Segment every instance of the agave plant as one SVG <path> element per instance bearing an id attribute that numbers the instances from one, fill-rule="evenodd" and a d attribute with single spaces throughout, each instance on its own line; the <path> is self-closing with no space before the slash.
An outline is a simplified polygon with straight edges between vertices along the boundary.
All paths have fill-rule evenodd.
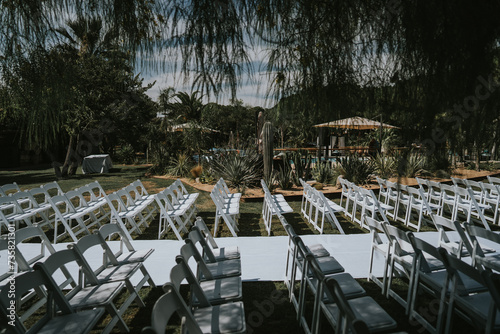
<path id="1" fill-rule="evenodd" d="M 287 163 L 284 166 L 279 168 L 279 170 L 276 174 L 276 179 L 278 186 L 282 189 L 290 189 L 293 187 L 294 183 L 293 178 L 294 180 L 294 175 L 292 170 Z"/>
<path id="2" fill-rule="evenodd" d="M 421 155 L 411 152 L 396 157 L 397 163 L 398 176 L 409 177 L 414 177 L 422 173 L 426 164 L 426 160 L 425 156 Z"/>
<path id="3" fill-rule="evenodd" d="M 383 156 L 379 154 L 377 154 L 373 159 L 373 163 L 374 171 L 378 176 L 384 179 L 386 179 L 392 176 L 396 171 L 396 161 L 394 157 L 392 156 Z"/>
<path id="4" fill-rule="evenodd" d="M 312 175 L 315 180 L 320 183 L 325 184 L 330 184 L 336 182 L 336 178 L 333 176 L 335 175 L 334 170 L 330 165 L 329 163 L 318 163 L 312 171 Z"/>
<path id="5" fill-rule="evenodd" d="M 173 176 L 179 176 L 184 177 L 189 176 L 191 167 L 191 163 L 187 154 L 185 153 L 180 153 L 177 157 L 172 159 L 172 162 L 169 169 L 168 170 L 168 174 L 172 175 Z"/>
<path id="6" fill-rule="evenodd" d="M 262 163 L 261 160 L 256 152 L 251 150 L 246 150 L 244 155 L 236 152 L 230 152 L 214 158 L 211 164 L 214 173 L 218 178 L 222 177 L 230 186 L 238 189 L 238 192 L 241 192 L 250 185 L 258 182 L 261 176 Z"/>
<path id="7" fill-rule="evenodd" d="M 371 159 L 367 160 L 363 159 L 356 154 L 340 159 L 340 164 L 342 169 L 344 178 L 356 184 L 366 184 L 370 180 L 372 175 L 374 171 L 373 163 Z"/>

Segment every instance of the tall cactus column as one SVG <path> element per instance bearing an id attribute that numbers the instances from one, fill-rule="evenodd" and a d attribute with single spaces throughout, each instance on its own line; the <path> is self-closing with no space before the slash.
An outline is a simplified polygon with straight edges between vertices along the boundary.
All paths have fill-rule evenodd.
<path id="1" fill-rule="evenodd" d="M 262 133 L 262 139 L 263 153 L 264 171 L 264 175 L 267 180 L 271 174 L 272 170 L 273 158 L 273 127 L 271 122 L 267 122 L 263 124 Z"/>

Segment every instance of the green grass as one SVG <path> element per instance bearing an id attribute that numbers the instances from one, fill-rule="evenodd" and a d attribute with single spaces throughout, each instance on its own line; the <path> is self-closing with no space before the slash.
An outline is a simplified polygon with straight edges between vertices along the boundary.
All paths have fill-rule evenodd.
<path id="1" fill-rule="evenodd" d="M 243 292 L 246 316 L 249 333 L 303 333 L 296 319 L 296 312 L 286 297 L 287 290 L 283 282 L 244 282 Z M 56 179 L 52 169 L 18 170 L 0 171 L 0 184 L 17 182 L 22 189 L 30 189 L 56 180 L 65 192 L 97 180 L 108 194 L 124 187 L 133 181 L 140 179 L 150 193 L 155 193 L 171 184 L 173 180 L 145 177 L 149 166 L 143 165 L 131 166 L 117 165 L 110 173 L 102 174 L 82 175 L 80 168 L 76 176 L 61 180 Z M 146 304 L 146 308 L 139 308 L 132 304 L 124 315 L 126 321 L 132 333 L 139 333 L 143 327 L 149 325 L 152 307 L 163 292 L 161 287 L 141 289 L 141 296 Z M 393 300 L 382 297 L 380 288 L 371 282 L 362 279 L 358 280 L 371 298 L 372 297 L 398 321 L 398 330 L 410 333 L 422 333 L 422 327 L 408 322 L 402 307 Z M 261 218 L 262 202 L 244 202 L 240 204 L 239 236 L 268 236 Z M 200 193 L 196 204 L 199 210 L 199 214 L 205 221 L 209 227 L 213 228 L 215 208 L 208 192 L 200 191 L 186 184 L 187 191 Z M 299 235 L 319 233 L 304 220 L 300 213 L 300 201 L 288 202 L 295 212 L 284 216 Z M 156 218 L 142 234 L 132 236 L 136 239 L 145 240 L 157 239 L 158 222 Z M 368 232 L 352 223 L 340 214 L 337 218 L 347 234 Z M 272 235 L 277 236 L 287 234 L 277 218 L 272 223 Z M 454 328 L 454 332 L 461 333 L 472 332 L 471 327 L 458 320 Z M 403 294 L 407 292 L 407 283 L 403 280 L 395 279 L 395 288 Z M 179 321 L 175 316 L 168 332 L 178 333 Z M 324 234 L 335 234 L 339 233 L 329 223 L 325 223 Z M 217 236 L 223 237 L 232 236 L 224 223 Z M 322 332 L 328 333 L 332 332 L 323 318 Z M 99 333 L 105 324 L 106 319 L 96 327 L 93 333 Z M 390 222 L 403 230 L 413 230 L 400 223 Z M 184 297 L 188 296 L 187 286 L 180 290 Z M 165 238 L 176 239 L 171 231 Z M 424 226 L 423 231 L 435 230 L 430 227 Z M 114 332 L 119 332 L 115 327 Z"/>

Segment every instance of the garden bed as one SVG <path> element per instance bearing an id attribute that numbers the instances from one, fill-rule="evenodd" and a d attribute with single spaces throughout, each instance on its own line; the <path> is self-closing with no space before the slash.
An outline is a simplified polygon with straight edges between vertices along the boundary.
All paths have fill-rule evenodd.
<path id="1" fill-rule="evenodd" d="M 453 171 L 452 177 L 457 178 L 477 180 L 481 180 L 489 176 L 496 176 L 500 175 L 500 169 L 492 171 L 478 171 L 462 168 L 458 168 Z M 301 200 L 302 194 L 302 187 L 294 186 L 292 189 L 286 190 L 278 188 L 274 189 L 273 193 L 283 194 L 287 200 L 293 201 L 297 200 Z M 246 188 L 241 199 L 245 202 L 261 201 L 263 198 L 263 192 L 261 188 Z M 189 178 L 181 178 L 181 181 L 199 190 L 209 192 L 213 189 L 214 185 L 201 183 Z M 324 185 L 321 191 L 329 198 L 335 198 L 340 196 L 341 190 L 340 185 Z M 415 178 L 399 178 L 393 177 L 388 180 L 392 182 L 398 182 L 405 185 L 414 186 L 418 184 Z M 450 178 L 422 177 L 423 178 L 427 178 L 437 182 L 448 183 L 452 182 Z M 369 184 L 363 186 L 368 189 L 373 189 L 374 191 L 378 191 L 379 187 L 376 181 L 372 180 Z M 167 176 L 154 176 L 155 178 L 170 179 L 176 179 L 175 177 Z M 235 188 L 230 191 L 236 192 Z"/>

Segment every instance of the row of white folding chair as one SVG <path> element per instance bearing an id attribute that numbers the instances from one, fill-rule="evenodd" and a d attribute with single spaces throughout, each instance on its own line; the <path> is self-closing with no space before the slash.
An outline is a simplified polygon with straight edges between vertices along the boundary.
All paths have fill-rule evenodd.
<path id="1" fill-rule="evenodd" d="M 171 315 L 175 312 L 182 318 L 181 333 L 187 329 L 191 333 L 246 333 L 246 326 L 244 308 L 242 301 L 242 286 L 240 272 L 239 252 L 230 258 L 221 257 L 216 261 L 210 262 L 210 258 L 214 255 L 211 248 L 204 238 L 201 230 L 195 225 L 186 240 L 186 244 L 181 247 L 180 254 L 176 258 L 176 264 L 170 272 L 170 282 L 163 286 L 164 294 L 154 305 L 151 319 L 151 326 L 144 328 L 142 333 L 163 333 L 170 319 Z M 190 288 L 190 300 L 187 304 L 179 293 L 180 286 L 186 280 Z M 196 273 L 192 271 L 188 261 L 194 258 L 198 269 Z M 205 225 L 200 217 L 197 221 L 198 225 Z M 198 250 L 197 245 L 201 246 L 202 254 Z M 207 255 L 206 251 L 212 254 Z"/>
<path id="2" fill-rule="evenodd" d="M 154 284 L 143 265 L 144 260 L 151 254 L 153 250 L 135 251 L 123 232 L 117 224 L 107 224 L 93 234 L 80 239 L 77 244 L 70 245 L 68 250 L 56 252 L 41 229 L 37 226 L 24 228 L 16 232 L 16 260 L 19 271 L 33 272 L 41 269 L 45 273 L 44 277 L 51 286 L 51 295 L 43 289 L 35 289 L 34 294 L 39 296 L 39 300 L 26 311 L 24 306 L 18 318 L 20 332 L 24 332 L 23 322 L 38 308 L 50 301 L 54 293 L 59 294 L 69 288 L 71 291 L 64 296 L 60 295 L 60 301 L 67 301 L 72 308 L 73 312 L 81 308 L 93 308 L 102 304 L 110 312 L 113 318 L 110 324 L 103 330 L 108 333 L 117 322 L 123 330 L 128 330 L 121 317 L 130 303 L 135 301 L 144 306 L 137 292 L 146 281 L 154 288 Z M 91 266 L 84 255 L 89 246 L 100 246 L 104 252 L 103 262 L 96 271 Z M 32 258 L 25 258 L 21 241 L 33 238 L 41 238 L 41 251 Z M 119 294 L 125 285 L 132 295 L 117 310 L 111 300 Z M 126 246 L 127 252 L 121 247 L 115 253 L 104 239 L 117 234 Z M 77 332 L 88 324 L 79 322 L 80 315 L 85 320 L 84 313 L 75 317 L 63 318 L 70 323 L 64 328 L 72 328 Z M 66 264 L 75 263 L 80 269 L 80 275 L 84 275 L 83 280 L 77 279 L 66 269 Z M 144 276 L 136 286 L 131 285 L 129 278 L 140 269 Z M 53 275 L 60 270 L 64 275 L 63 280 Z M 80 302 L 79 296 L 83 297 Z M 16 293 L 18 288 L 16 283 Z M 88 296 L 89 300 L 85 301 Z"/>
<path id="3" fill-rule="evenodd" d="M 494 224 L 497 222 L 500 205 L 500 187 L 498 184 L 482 182 L 464 179 L 452 178 L 454 185 L 452 186 L 428 180 L 416 178 L 420 186 L 426 195 L 429 202 L 435 202 L 442 207 L 439 212 L 440 216 L 445 214 L 444 209 L 447 208 L 450 213 L 451 219 L 455 220 L 460 212 L 464 212 L 469 220 L 471 214 L 478 219 L 484 224 L 484 221 L 488 221 Z M 472 196 L 476 203 L 470 203 Z"/>
<path id="4" fill-rule="evenodd" d="M 171 229 L 179 240 L 182 240 L 181 232 L 187 233 L 188 229 L 195 217 L 197 210 L 195 203 L 198 195 L 197 193 L 189 194 L 195 196 L 190 196 L 183 199 L 179 200 L 173 190 L 171 190 L 177 186 L 169 187 L 154 195 L 155 200 L 160 210 L 158 239 L 162 238 L 167 232 Z"/>
<path id="5" fill-rule="evenodd" d="M 142 229 L 147 227 L 154 217 L 155 212 L 159 209 L 156 205 L 154 196 L 148 194 L 145 188 L 142 184 L 140 180 L 138 180 L 111 194 L 105 195 L 105 199 L 111 213 L 111 220 L 116 223 L 120 224 L 120 226 L 125 232 L 130 239 L 131 237 L 131 233 L 135 232 L 138 234 L 142 234 Z"/>
<path id="6" fill-rule="evenodd" d="M 303 187 L 303 195 L 301 207 L 301 212 L 308 221 L 317 230 L 322 234 L 323 233 L 325 220 L 327 221 L 342 234 L 345 234 L 335 214 L 344 211 L 342 207 L 334 202 L 326 198 L 324 194 L 302 180 L 301 178 L 300 181 Z"/>
<path id="7" fill-rule="evenodd" d="M 240 209 L 239 211 L 241 193 L 237 193 L 231 194 L 227 188 L 225 181 L 221 178 L 216 184 L 210 194 L 211 197 L 216 207 L 214 230 L 213 235 L 216 236 L 221 217 L 233 236 L 237 238 L 238 226 L 238 221 L 240 214 Z"/>
<path id="8" fill-rule="evenodd" d="M 340 305 L 338 299 L 334 297 L 324 285 L 327 280 L 335 280 L 344 300 L 349 300 L 347 313 L 354 307 L 357 320 L 361 320 L 364 325 L 368 325 L 369 331 L 376 331 L 382 329 L 393 329 L 397 324 L 371 297 L 365 297 L 366 292 L 350 274 L 344 272 L 343 267 L 325 250 L 321 252 L 321 244 L 307 248 L 299 236 L 295 235 L 292 227 L 283 219 L 283 223 L 292 239 L 293 263 L 291 273 L 285 273 L 291 279 L 287 285 L 290 290 L 290 299 L 297 312 L 297 319 L 306 333 L 318 333 L 320 329 L 320 312 L 324 314 L 333 328 L 338 332 L 346 333 L 354 319 L 344 319 L 343 309 L 339 311 Z M 308 293 L 312 293 L 314 300 L 312 321 L 308 320 L 305 300 Z M 295 280 L 301 280 L 299 285 L 294 284 Z M 365 312 L 368 306 L 369 311 Z M 361 311 L 365 307 L 365 311 Z"/>
<path id="9" fill-rule="evenodd" d="M 264 180 L 261 180 L 261 185 L 263 189 L 264 195 L 262 212 L 262 216 L 264 224 L 269 237 L 271 233 L 271 226 L 272 220 L 275 215 L 279 217 L 284 214 L 293 212 L 293 210 L 287 202 L 282 194 L 277 194 L 273 195 L 269 190 Z"/>

